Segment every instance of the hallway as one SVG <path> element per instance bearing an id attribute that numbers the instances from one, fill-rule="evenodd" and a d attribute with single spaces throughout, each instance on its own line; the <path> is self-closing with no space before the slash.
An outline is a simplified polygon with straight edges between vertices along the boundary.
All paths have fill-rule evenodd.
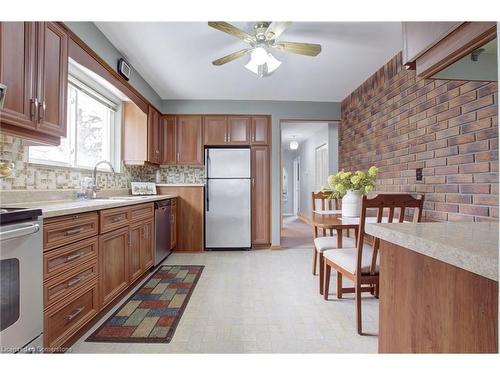
<path id="1" fill-rule="evenodd" d="M 281 244 L 283 249 L 296 248 L 303 248 L 312 249 L 313 239 L 312 231 L 312 227 L 306 223 L 296 216 L 287 216 L 283 218 L 283 227 L 281 231 Z"/>

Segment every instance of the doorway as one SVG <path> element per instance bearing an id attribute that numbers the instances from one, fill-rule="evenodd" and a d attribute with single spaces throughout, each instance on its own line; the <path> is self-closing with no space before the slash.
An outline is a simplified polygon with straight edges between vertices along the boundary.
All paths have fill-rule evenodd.
<path id="1" fill-rule="evenodd" d="M 281 244 L 283 249 L 292 248 L 310 249 L 312 245 L 313 232 L 309 222 L 309 218 L 312 212 L 312 203 L 311 192 L 320 190 L 327 183 L 328 175 L 336 172 L 338 161 L 338 122 L 316 121 L 281 121 L 281 168 L 282 172 L 281 221 Z"/>

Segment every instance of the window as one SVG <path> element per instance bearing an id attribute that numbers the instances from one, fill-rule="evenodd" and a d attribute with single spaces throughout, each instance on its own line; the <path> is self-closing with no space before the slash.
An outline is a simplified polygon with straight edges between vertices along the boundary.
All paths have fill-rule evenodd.
<path id="1" fill-rule="evenodd" d="M 61 146 L 29 146 L 29 161 L 33 163 L 46 164 L 80 168 L 93 168 L 96 163 L 101 160 L 111 161 L 117 171 L 119 167 L 119 147 L 120 141 L 119 132 L 120 128 L 119 123 L 120 119 L 119 113 L 120 105 L 109 99 L 94 89 L 72 76 L 69 76 L 67 118 L 67 137 L 61 139 Z"/>

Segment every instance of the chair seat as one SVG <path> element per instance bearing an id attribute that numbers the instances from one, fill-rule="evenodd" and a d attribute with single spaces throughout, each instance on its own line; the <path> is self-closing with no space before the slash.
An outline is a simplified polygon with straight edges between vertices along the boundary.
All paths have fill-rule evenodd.
<path id="1" fill-rule="evenodd" d="M 324 257 L 352 274 L 356 274 L 356 256 L 357 248 L 351 248 L 331 249 L 323 252 Z M 373 250 L 370 246 L 364 245 L 363 249 L 361 267 L 361 274 L 369 274 L 372 260 Z M 375 273 L 379 273 L 379 257 L 377 254 L 377 260 L 375 269 Z"/>
<path id="2" fill-rule="evenodd" d="M 326 236 L 322 237 L 318 237 L 314 239 L 314 243 L 315 247 L 318 252 L 324 252 L 325 250 L 336 249 L 337 247 L 337 237 L 329 236 Z"/>

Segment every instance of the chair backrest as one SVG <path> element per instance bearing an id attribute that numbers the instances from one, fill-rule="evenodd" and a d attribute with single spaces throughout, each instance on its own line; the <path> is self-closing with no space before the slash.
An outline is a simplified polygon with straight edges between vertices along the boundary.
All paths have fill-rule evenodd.
<path id="1" fill-rule="evenodd" d="M 312 192 L 312 210 L 331 210 L 335 209 L 335 210 L 339 209 L 338 199 L 336 198 L 329 199 L 330 195 L 329 193 L 323 192 Z M 317 205 L 318 201 L 321 201 L 321 205 L 319 208 Z"/>
<path id="2" fill-rule="evenodd" d="M 377 223 L 390 223 L 397 222 L 402 223 L 409 214 L 407 211 L 413 211 L 413 222 L 421 222 L 424 197 L 422 194 L 415 197 L 409 194 L 379 194 L 374 197 L 369 199 L 364 195 L 362 201 L 357 246 L 357 262 L 356 273 L 360 275 L 362 260 L 362 255 L 365 233 L 365 227 L 367 215 L 367 211 L 371 209 L 376 209 L 377 213 L 376 220 Z M 380 240 L 374 237 L 372 258 L 370 271 L 371 275 L 375 273 L 379 244 Z M 384 210 L 388 210 L 388 216 L 384 217 Z M 397 210 L 397 216 L 395 216 Z M 396 217 L 396 221 L 393 219 Z"/>

